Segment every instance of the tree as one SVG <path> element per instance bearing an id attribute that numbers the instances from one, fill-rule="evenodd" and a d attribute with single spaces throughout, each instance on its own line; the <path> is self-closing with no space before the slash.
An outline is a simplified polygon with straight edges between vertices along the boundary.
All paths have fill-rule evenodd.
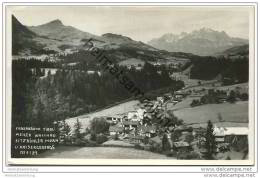
<path id="1" fill-rule="evenodd" d="M 192 107 L 199 106 L 200 105 L 200 101 L 199 100 L 193 99 L 191 104 L 189 105 Z"/>
<path id="2" fill-rule="evenodd" d="M 114 137 L 114 140 L 119 140 L 119 136 L 117 132 Z"/>
<path id="3" fill-rule="evenodd" d="M 70 131 L 71 131 L 71 127 L 66 123 L 65 118 L 62 122 L 62 130 L 66 136 L 69 135 Z"/>
<path id="4" fill-rule="evenodd" d="M 37 103 L 35 109 L 36 107 L 35 111 L 36 110 L 35 116 L 36 120 L 35 121 L 36 125 L 40 125 L 38 126 L 43 127 L 47 125 L 43 125 L 47 123 L 42 121 L 46 120 L 45 119 L 44 114 L 45 116 L 44 111 L 44 105 L 40 100 L 40 98 Z"/>
<path id="5" fill-rule="evenodd" d="M 189 144 L 194 140 L 194 136 L 192 134 L 188 134 L 187 136 L 186 134 L 185 141 L 188 142 Z"/>
<path id="6" fill-rule="evenodd" d="M 209 160 L 213 159 L 213 155 L 215 154 L 217 145 L 216 144 L 215 138 L 213 125 L 211 121 L 209 119 L 208 123 L 205 138 L 206 136 L 206 141 L 205 145 L 207 152 L 206 150 L 205 158 Z"/>
<path id="7" fill-rule="evenodd" d="M 91 132 L 95 134 L 104 133 L 108 132 L 109 128 L 109 124 L 110 125 L 104 118 L 95 118 L 91 121 L 90 126 L 90 128 Z"/>
<path id="8" fill-rule="evenodd" d="M 163 151 L 167 151 L 171 149 L 170 143 L 169 143 L 168 139 L 167 134 L 164 134 L 163 138 L 162 139 L 162 149 Z"/>
<path id="9" fill-rule="evenodd" d="M 175 131 L 171 134 L 171 138 L 173 142 L 175 142 L 179 140 L 179 136 L 180 138 L 182 134 L 180 130 L 173 130 Z"/>
<path id="10" fill-rule="evenodd" d="M 173 111 L 169 110 L 164 110 L 166 111 L 160 111 L 163 113 L 160 113 L 160 125 L 163 127 L 175 127 L 183 124 L 183 120 L 179 119 L 174 115 Z"/>
<path id="11" fill-rule="evenodd" d="M 96 136 L 96 142 L 99 144 L 101 144 L 107 141 L 108 140 L 107 136 L 103 134 L 100 134 Z"/>
<path id="12" fill-rule="evenodd" d="M 234 103 L 236 100 L 236 95 L 234 91 L 232 89 L 227 100 L 231 103 Z"/>
<path id="13" fill-rule="evenodd" d="M 63 141 L 63 143 L 67 143 L 69 141 L 68 138 L 70 137 L 68 137 L 71 131 L 71 128 L 66 122 L 64 118 L 61 122 L 58 122 L 58 127 L 59 127 L 58 131 L 61 144 Z"/>
<path id="14" fill-rule="evenodd" d="M 49 78 L 51 75 L 51 70 L 48 70 L 47 75 Z"/>
<path id="15" fill-rule="evenodd" d="M 249 96 L 248 95 L 247 93 L 243 93 L 240 95 L 240 99 L 243 101 L 247 101 Z"/>
<path id="16" fill-rule="evenodd" d="M 97 135 L 95 133 L 91 133 L 90 138 L 90 140 L 95 141 L 96 141 Z"/>
<path id="17" fill-rule="evenodd" d="M 82 128 L 82 124 L 80 123 L 78 118 L 77 117 L 76 123 L 74 125 L 74 133 L 77 138 L 82 138 L 82 135 L 80 131 Z"/>
<path id="18" fill-rule="evenodd" d="M 88 127 L 85 129 L 85 133 L 86 135 L 91 133 L 90 129 Z"/>

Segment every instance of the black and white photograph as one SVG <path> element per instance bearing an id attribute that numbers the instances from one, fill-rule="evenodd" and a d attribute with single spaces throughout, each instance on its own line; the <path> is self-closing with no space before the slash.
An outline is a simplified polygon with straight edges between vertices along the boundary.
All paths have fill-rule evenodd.
<path id="1" fill-rule="evenodd" d="M 120 160 L 129 161 L 133 164 L 138 164 L 138 160 L 145 160 L 147 164 L 155 165 L 162 164 L 170 165 L 192 160 L 194 164 L 202 164 L 213 160 L 220 164 L 236 165 L 236 161 L 247 164 L 253 164 L 255 152 L 254 117 L 254 66 L 255 62 L 254 47 L 254 6 L 152 6 L 146 5 L 120 6 L 107 5 L 45 6 L 41 5 L 31 6 L 7 6 L 8 15 L 5 22 L 10 24 L 6 31 L 9 36 L 10 58 L 6 58 L 6 79 L 10 84 L 10 88 L 6 88 L 7 95 L 10 127 L 9 137 L 11 160 L 36 160 L 40 164 L 48 164 L 47 159 L 59 160 L 70 159 L 82 161 L 91 160 L 88 165 L 100 160 L 98 164 L 109 165 L 115 159 L 120 166 Z"/>

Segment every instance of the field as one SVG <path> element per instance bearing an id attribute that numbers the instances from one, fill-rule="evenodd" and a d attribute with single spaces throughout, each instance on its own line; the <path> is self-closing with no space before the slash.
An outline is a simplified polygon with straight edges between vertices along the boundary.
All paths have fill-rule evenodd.
<path id="1" fill-rule="evenodd" d="M 196 99 L 200 99 L 200 97 L 188 97 L 184 99 L 180 102 L 176 104 L 175 105 L 170 103 L 168 104 L 168 108 L 171 110 L 178 110 L 188 108 L 190 108 L 190 104 L 192 101 L 192 100 Z"/>
<path id="2" fill-rule="evenodd" d="M 101 145 L 106 146 L 122 147 L 134 147 L 134 145 L 127 142 L 126 142 L 119 140 L 109 140 L 105 142 Z"/>
<path id="3" fill-rule="evenodd" d="M 223 121 L 220 125 L 234 127 L 239 127 L 243 126 L 248 125 L 248 101 L 239 101 L 233 104 L 227 103 L 229 102 L 218 104 L 209 104 L 193 107 L 190 106 L 192 100 L 196 99 L 200 99 L 200 96 L 188 96 L 180 102 L 174 105 L 170 103 L 167 107 L 169 110 L 173 110 L 175 115 L 179 118 L 183 120 L 187 124 L 203 124 L 210 120 L 215 123 L 219 122 L 219 117 L 222 117 Z M 235 90 L 236 88 L 240 88 L 242 92 L 248 92 L 248 83 L 239 84 L 227 86 L 214 86 L 205 84 L 201 86 L 195 86 L 188 89 L 193 90 L 210 89 L 221 90 L 227 90 L 225 91 Z"/>
<path id="4" fill-rule="evenodd" d="M 164 155 L 150 152 L 149 151 L 139 150 L 133 148 L 111 147 L 85 147 L 65 146 L 61 146 L 56 148 L 56 149 L 51 151 L 47 151 L 39 155 L 38 154 L 38 158 L 63 158 L 84 159 L 176 159 L 172 157 L 168 157 Z"/>
<path id="5" fill-rule="evenodd" d="M 219 82 L 213 80 L 211 81 L 205 82 L 204 80 L 201 85 L 190 87 L 192 88 L 186 87 L 188 88 L 184 90 L 196 90 L 207 89 L 224 90 L 234 90 L 238 87 L 243 89 L 244 92 L 248 93 L 248 83 L 244 83 L 232 85 L 226 86 L 216 86 L 219 85 Z"/>
<path id="6" fill-rule="evenodd" d="M 191 108 L 177 109 L 174 113 L 178 118 L 183 119 L 185 123 L 189 124 L 194 123 L 206 123 L 209 119 L 213 122 L 219 122 L 218 117 L 221 116 L 225 122 L 227 122 L 248 123 L 248 101 L 241 101 L 234 104 L 227 103 L 217 104 L 209 104 L 195 107 Z"/>
<path id="7" fill-rule="evenodd" d="M 140 64 L 142 67 L 144 65 L 144 61 L 143 61 L 139 59 L 133 58 L 132 58 L 119 62 L 119 65 L 126 66 L 138 66 Z"/>

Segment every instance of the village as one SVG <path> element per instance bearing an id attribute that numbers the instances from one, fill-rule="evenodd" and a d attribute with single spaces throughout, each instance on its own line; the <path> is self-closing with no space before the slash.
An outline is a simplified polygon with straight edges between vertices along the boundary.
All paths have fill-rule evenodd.
<path id="1" fill-rule="evenodd" d="M 156 97 L 156 99 L 152 100 L 145 99 L 136 105 L 134 110 L 123 113 L 111 115 L 105 115 L 98 118 L 108 122 L 108 132 L 100 133 L 95 136 L 97 138 L 98 136 L 105 137 L 97 146 L 128 147 L 164 154 L 170 157 L 177 157 L 177 159 L 204 159 L 207 150 L 206 146 L 207 138 L 206 139 L 207 128 L 211 123 L 214 137 L 213 143 L 217 144 L 214 152 L 216 156 L 215 159 L 245 159 L 248 151 L 248 127 L 246 123 L 241 126 L 237 123 L 227 122 L 220 117 L 217 121 L 212 122 L 207 120 L 203 123 L 185 123 L 181 118 L 177 118 L 171 108 L 177 104 L 188 98 L 196 98 L 190 103 L 191 107 L 197 107 L 192 105 L 195 101 L 200 101 L 200 98 L 206 98 L 206 101 L 212 101 L 212 95 L 215 102 L 219 104 L 230 102 L 232 93 L 236 93 L 235 99 L 240 101 L 239 96 L 244 95 L 244 88 L 237 87 L 233 90 L 228 89 L 224 90 L 213 90 L 215 89 L 205 87 L 204 89 L 198 89 L 184 88 L 181 90 Z M 82 143 L 84 139 L 91 144 L 92 136 L 93 135 L 85 133 L 84 138 L 80 141 L 73 131 L 70 132 L 72 144 Z M 208 104 L 208 102 L 204 103 L 200 103 L 199 105 Z M 239 92 L 243 93 L 238 96 Z"/>

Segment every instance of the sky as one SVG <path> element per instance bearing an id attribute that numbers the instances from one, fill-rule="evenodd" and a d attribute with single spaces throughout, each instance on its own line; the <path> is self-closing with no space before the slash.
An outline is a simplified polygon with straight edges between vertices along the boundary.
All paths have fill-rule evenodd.
<path id="1" fill-rule="evenodd" d="M 69 25 L 84 31 L 97 35 L 101 35 L 105 33 L 112 33 L 124 35 L 138 41 L 146 42 L 154 38 L 157 38 L 167 33 L 179 34 L 182 32 L 190 32 L 204 27 L 219 31 L 225 31 L 229 36 L 244 38 L 248 39 L 249 33 L 249 12 L 251 8 L 243 6 L 230 7 L 230 6 L 199 7 L 179 6 L 120 6 L 42 6 L 21 6 L 13 8 L 12 12 L 22 24 L 29 26 L 34 26 L 43 24 L 53 20 L 60 19 L 64 25 Z"/>

